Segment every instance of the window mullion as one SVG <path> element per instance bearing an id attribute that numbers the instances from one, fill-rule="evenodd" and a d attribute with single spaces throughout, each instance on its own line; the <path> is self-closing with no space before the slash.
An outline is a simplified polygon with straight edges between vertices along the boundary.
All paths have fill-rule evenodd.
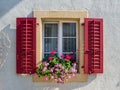
<path id="1" fill-rule="evenodd" d="M 62 54 L 62 22 L 59 22 L 58 37 L 58 56 L 60 57 Z"/>

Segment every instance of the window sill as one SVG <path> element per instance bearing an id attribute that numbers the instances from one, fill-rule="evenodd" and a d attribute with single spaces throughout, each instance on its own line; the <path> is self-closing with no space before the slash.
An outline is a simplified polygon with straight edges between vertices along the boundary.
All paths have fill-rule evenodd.
<path id="1" fill-rule="evenodd" d="M 66 84 L 68 82 L 87 82 L 88 76 L 87 74 L 76 74 L 75 76 L 70 79 L 69 78 L 66 82 L 65 80 Z M 44 78 L 45 77 L 39 77 L 35 75 L 33 75 L 33 82 L 51 82 L 55 83 L 55 81 L 53 80 L 49 80 L 45 81 Z"/>

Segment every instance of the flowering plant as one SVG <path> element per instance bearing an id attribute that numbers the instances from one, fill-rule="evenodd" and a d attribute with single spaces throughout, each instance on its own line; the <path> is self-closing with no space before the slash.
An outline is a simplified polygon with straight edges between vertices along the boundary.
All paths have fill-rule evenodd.
<path id="1" fill-rule="evenodd" d="M 77 73 L 76 66 L 76 62 L 73 61 L 73 59 L 72 55 L 62 55 L 60 59 L 56 54 L 55 56 L 56 51 L 52 51 L 50 54 L 50 56 L 42 62 L 36 70 L 36 72 L 39 77 L 44 76 L 45 76 L 44 80 L 47 80 L 54 79 L 59 83 L 64 83 L 65 80 L 69 79 L 74 76 L 75 76 L 76 71 Z"/>

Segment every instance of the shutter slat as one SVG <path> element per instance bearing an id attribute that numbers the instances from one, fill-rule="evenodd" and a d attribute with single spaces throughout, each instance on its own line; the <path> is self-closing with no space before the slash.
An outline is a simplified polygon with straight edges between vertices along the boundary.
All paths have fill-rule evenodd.
<path id="1" fill-rule="evenodd" d="M 84 38 L 84 60 L 85 70 L 84 68 L 85 73 L 89 74 L 92 73 L 103 73 L 103 19 L 91 18 L 85 18 L 85 22 L 84 35 L 85 33 Z"/>
<path id="2" fill-rule="evenodd" d="M 36 64 L 36 19 L 34 18 L 17 18 L 17 24 L 16 29 L 17 27 L 16 36 L 16 57 L 17 55 L 16 60 L 17 60 L 16 63 L 17 71 L 15 71 L 19 74 L 31 74 L 35 72 Z"/>

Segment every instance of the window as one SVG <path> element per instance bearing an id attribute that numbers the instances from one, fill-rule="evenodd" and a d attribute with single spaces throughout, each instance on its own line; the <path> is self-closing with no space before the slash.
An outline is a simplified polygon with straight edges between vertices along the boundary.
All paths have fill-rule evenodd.
<path id="1" fill-rule="evenodd" d="M 49 53 L 54 50 L 56 50 L 57 53 L 56 54 L 60 57 L 63 53 L 64 55 L 67 54 L 73 54 L 74 60 L 78 59 L 76 58 L 77 56 L 76 51 L 77 53 L 77 23 L 74 21 L 59 21 L 57 22 L 43 22 L 43 48 L 44 46 L 43 53 L 43 57 L 49 56 Z"/>
<path id="2" fill-rule="evenodd" d="M 49 40 L 50 42 L 50 40 L 51 37 L 51 43 L 52 42 L 57 44 L 53 45 L 51 45 L 53 49 L 57 49 L 57 51 L 60 51 L 56 53 L 59 55 L 63 53 L 70 53 L 71 51 L 71 48 L 75 48 L 76 49 L 72 49 L 73 51 L 71 52 L 75 51 L 76 53 L 78 65 L 78 74 L 74 75 L 76 76 L 72 78 L 67 81 L 68 82 L 76 82 L 87 81 L 87 77 L 88 75 L 84 73 L 84 68 L 82 68 L 84 65 L 84 28 L 82 24 L 84 23 L 84 18 L 88 17 L 87 16 L 87 12 L 85 11 L 34 11 L 34 17 L 36 17 L 37 25 L 37 33 L 36 31 L 37 36 L 35 37 L 37 37 L 36 44 L 37 42 L 36 51 L 36 64 L 38 65 L 39 63 L 42 59 L 45 52 L 45 54 L 50 51 L 49 49 L 45 50 L 44 51 L 45 44 L 43 38 Z M 53 31 L 51 29 L 51 33 L 47 30 L 45 31 L 49 33 L 46 33 L 47 35 L 44 35 L 45 29 L 45 25 L 49 26 L 49 28 L 53 28 L 59 29 L 55 31 L 53 35 Z M 33 81 L 36 82 L 45 82 L 43 78 L 41 78 L 33 76 Z M 67 46 L 65 40 L 66 40 L 73 43 L 72 44 L 77 44 L 75 45 Z M 73 30 L 72 28 L 71 32 L 68 32 L 69 28 L 71 28 L 72 27 L 77 30 Z M 60 40 L 52 41 L 54 38 L 54 40 L 59 38 L 60 39 L 62 40 Z M 76 41 L 74 43 L 71 41 L 74 41 L 74 38 Z M 60 38 L 59 37 L 59 35 L 63 36 Z M 49 44 L 47 43 L 46 45 L 50 45 L 50 43 Z M 48 38 L 47 39 L 48 35 L 50 38 Z M 58 44 L 60 43 L 61 45 Z M 52 29 L 54 30 L 56 29 Z M 51 23 L 53 24 L 50 24 Z M 76 47 L 73 47 L 74 46 Z M 61 48 L 63 49 L 60 49 Z"/>
<path id="3" fill-rule="evenodd" d="M 34 17 L 36 18 L 28 18 L 23 17 L 21 18 L 17 18 L 16 46 L 16 60 L 17 69 L 16 67 L 17 74 L 30 74 L 35 72 L 35 69 L 44 56 L 48 56 L 48 53 L 53 50 L 56 50 L 58 55 L 60 56 L 63 54 L 68 54 L 72 52 L 74 52 L 75 58 L 77 59 L 78 65 L 77 70 L 78 68 L 78 73 L 72 78 L 67 81 L 68 82 L 76 82 L 87 81 L 88 74 L 92 74 L 103 73 L 103 19 L 99 18 L 86 18 L 87 16 L 87 12 L 85 11 L 34 11 Z M 33 74 L 33 81 L 38 82 L 45 82 L 43 78 L 35 77 Z"/>

